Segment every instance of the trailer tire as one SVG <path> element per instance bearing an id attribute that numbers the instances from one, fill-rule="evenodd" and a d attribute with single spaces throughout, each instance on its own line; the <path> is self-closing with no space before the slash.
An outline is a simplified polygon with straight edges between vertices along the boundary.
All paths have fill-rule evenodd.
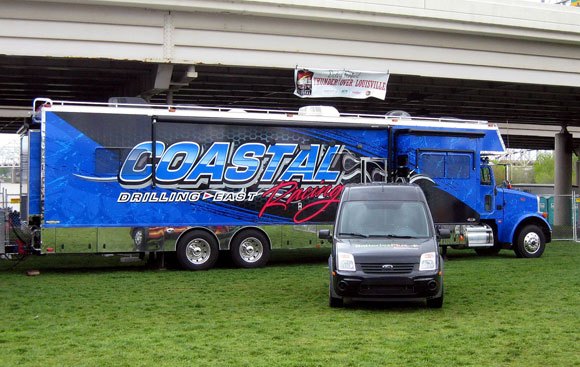
<path id="1" fill-rule="evenodd" d="M 136 251 L 144 251 L 146 247 L 146 244 L 148 240 L 148 233 L 147 229 L 142 227 L 137 227 L 139 228 L 135 228 L 132 232 L 132 236 Z"/>
<path id="2" fill-rule="evenodd" d="M 217 241 L 214 236 L 207 232 L 198 230 L 185 233 L 180 239 L 177 245 L 176 253 L 178 262 L 184 269 L 191 270 L 206 270 L 212 268 L 215 264 L 218 258 L 219 247 Z"/>
<path id="3" fill-rule="evenodd" d="M 232 259 L 237 266 L 245 268 L 255 268 L 263 266 L 268 262 L 270 255 L 270 246 L 268 238 L 260 231 L 253 229 L 248 229 L 236 234 L 231 243 L 231 253 Z"/>
<path id="4" fill-rule="evenodd" d="M 537 258 L 541 256 L 545 249 L 545 237 L 543 232 L 537 225 L 527 225 L 520 230 L 517 237 L 517 241 L 514 246 L 514 251 L 517 257 L 524 258 Z"/>

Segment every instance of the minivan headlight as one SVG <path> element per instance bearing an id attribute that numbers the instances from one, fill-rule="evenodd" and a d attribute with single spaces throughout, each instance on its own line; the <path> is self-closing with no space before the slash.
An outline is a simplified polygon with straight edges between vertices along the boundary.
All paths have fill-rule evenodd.
<path id="1" fill-rule="evenodd" d="M 429 253 L 424 253 L 421 255 L 420 262 L 419 270 L 421 271 L 436 270 L 437 268 L 437 263 L 436 258 L 437 256 L 435 252 L 427 252 Z"/>
<path id="2" fill-rule="evenodd" d="M 340 252 L 336 255 L 338 256 L 337 261 L 337 267 L 339 271 L 356 271 L 355 263 L 353 254 L 347 253 L 342 253 Z"/>

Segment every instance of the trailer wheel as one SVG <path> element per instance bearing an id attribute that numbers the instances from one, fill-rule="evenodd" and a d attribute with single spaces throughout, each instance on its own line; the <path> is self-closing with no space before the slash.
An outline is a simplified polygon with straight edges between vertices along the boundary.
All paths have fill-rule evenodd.
<path id="1" fill-rule="evenodd" d="M 256 230 L 250 229 L 252 230 L 245 230 L 235 236 L 231 243 L 231 253 L 232 259 L 236 265 L 245 268 L 257 268 L 265 265 L 269 259 L 270 253 L 270 247 L 268 238 L 261 232 Z"/>
<path id="2" fill-rule="evenodd" d="M 545 249 L 545 237 L 543 232 L 538 226 L 534 225 L 527 225 L 520 231 L 517 237 L 517 241 L 514 247 L 514 251 L 517 257 L 524 258 L 536 258 L 540 257 L 543 253 Z"/>
<path id="3" fill-rule="evenodd" d="M 143 251 L 145 248 L 145 243 L 146 245 L 148 239 L 147 236 L 147 231 L 144 227 L 141 227 L 134 229 L 132 235 L 135 247 L 135 250 L 139 251 Z"/>
<path id="4" fill-rule="evenodd" d="M 177 259 L 182 267 L 189 270 L 205 270 L 214 266 L 217 260 L 219 251 L 217 241 L 210 233 L 203 231 L 193 231 L 183 235 L 177 245 Z"/>

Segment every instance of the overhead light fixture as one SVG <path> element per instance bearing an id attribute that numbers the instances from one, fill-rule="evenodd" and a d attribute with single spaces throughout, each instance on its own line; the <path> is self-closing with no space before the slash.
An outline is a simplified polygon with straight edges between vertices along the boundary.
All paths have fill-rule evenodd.
<path id="1" fill-rule="evenodd" d="M 194 79 L 198 77 L 198 74 L 195 69 L 195 66 L 189 66 L 186 73 L 187 78 L 189 78 Z"/>

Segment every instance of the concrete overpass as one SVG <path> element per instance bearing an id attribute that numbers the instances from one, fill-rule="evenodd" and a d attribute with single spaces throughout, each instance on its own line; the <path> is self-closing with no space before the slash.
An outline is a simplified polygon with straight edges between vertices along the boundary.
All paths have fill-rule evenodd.
<path id="1" fill-rule="evenodd" d="M 413 115 L 442 116 L 481 119 L 501 124 L 511 147 L 550 149 L 554 147 L 554 134 L 566 126 L 575 132 L 580 123 L 580 9 L 516 0 L 330 0 L 326 1 L 238 0 L 79 0 L 3 1 L 0 8 L 0 132 L 14 132 L 21 126 L 23 110 L 38 96 L 67 100 L 104 101 L 111 96 L 142 96 L 157 103 L 220 105 L 293 109 L 307 103 L 292 95 L 293 85 L 292 73 L 295 66 L 391 71 L 386 101 L 330 99 L 316 102 L 336 106 L 341 112 L 380 113 L 395 109 L 407 110 Z M 580 147 L 580 138 L 563 133 L 558 146 L 558 177 L 568 177 L 572 149 Z M 569 187 L 567 179 L 556 187 Z"/>
<path id="2" fill-rule="evenodd" d="M 342 111 L 381 113 L 394 109 L 404 109 L 415 115 L 448 116 L 483 119 L 499 123 L 545 125 L 580 125 L 579 89 L 580 85 L 580 9 L 521 1 L 418 0 L 348 1 L 221 1 L 83 0 L 77 1 L 3 1 L 0 16 L 0 115 L 4 131 L 15 131 L 21 122 L 5 115 L 7 110 L 19 116 L 34 97 L 45 96 L 56 99 L 102 101 L 113 95 L 143 95 L 155 102 L 192 103 L 206 105 L 234 105 L 242 107 L 294 108 L 305 103 L 292 95 L 292 70 L 296 65 L 367 70 L 389 70 L 392 76 L 386 101 L 365 101 L 331 100 L 322 102 L 335 105 Z M 537 143 L 548 149 L 553 144 L 547 139 Z"/>

